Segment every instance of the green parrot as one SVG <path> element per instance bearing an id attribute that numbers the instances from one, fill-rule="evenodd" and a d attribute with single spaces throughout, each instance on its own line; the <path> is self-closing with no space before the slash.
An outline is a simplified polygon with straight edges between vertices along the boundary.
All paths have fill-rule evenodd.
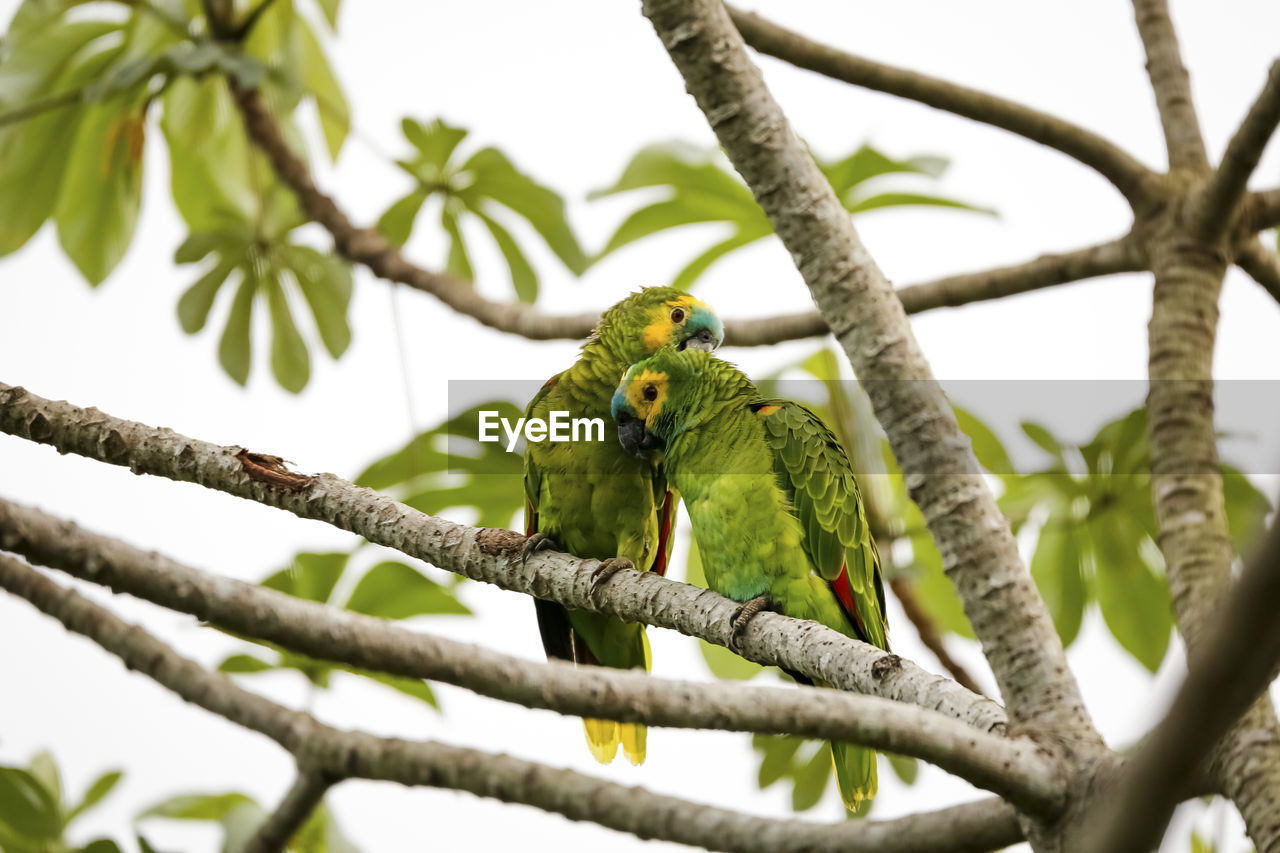
<path id="1" fill-rule="evenodd" d="M 885 601 L 879 560 L 850 461 L 835 435 L 813 412 L 791 401 L 764 399 L 743 372 L 707 353 L 665 349 L 629 368 L 610 405 L 622 446 L 632 453 L 660 461 L 666 477 L 686 503 L 709 588 L 743 604 L 732 617 L 735 638 L 760 609 L 772 608 L 795 618 L 815 620 L 850 637 L 888 650 Z M 877 784 L 875 752 L 867 748 L 832 742 L 831 751 L 841 796 L 850 811 L 875 795 Z"/>
<path id="2" fill-rule="evenodd" d="M 603 441 L 527 442 L 524 463 L 526 501 L 526 555 L 552 544 L 580 557 L 603 560 L 595 580 L 599 581 L 623 567 L 665 573 L 671 546 L 671 533 L 679 498 L 669 487 L 659 467 L 625 452 L 608 429 Z M 663 348 L 712 350 L 723 341 L 723 323 L 702 301 L 671 287 L 650 287 L 634 293 L 607 310 L 573 366 L 548 380 L 526 409 L 526 417 L 548 419 L 551 412 L 567 412 L 569 417 L 609 420 L 611 395 L 629 365 Z M 566 608 L 553 602 L 535 599 L 539 627 L 546 656 L 584 664 L 649 670 L 650 656 L 644 626 L 608 615 Z M 645 760 L 646 727 L 606 720 L 584 719 L 587 741 L 596 760 L 610 764 L 620 744 L 633 765 Z"/>

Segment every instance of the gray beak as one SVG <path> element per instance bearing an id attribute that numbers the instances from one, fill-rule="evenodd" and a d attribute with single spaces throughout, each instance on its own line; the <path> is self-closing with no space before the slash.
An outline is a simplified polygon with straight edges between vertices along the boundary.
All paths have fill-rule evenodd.
<path id="1" fill-rule="evenodd" d="M 646 430 L 643 421 L 624 412 L 617 417 L 617 430 L 619 442 L 628 453 L 641 459 L 647 459 L 650 451 L 661 448 L 662 443 Z"/>
<path id="2" fill-rule="evenodd" d="M 709 329 L 703 329 L 693 336 L 684 340 L 678 345 L 677 349 L 682 351 L 687 348 L 710 352 L 715 350 L 717 343 L 715 336 Z"/>

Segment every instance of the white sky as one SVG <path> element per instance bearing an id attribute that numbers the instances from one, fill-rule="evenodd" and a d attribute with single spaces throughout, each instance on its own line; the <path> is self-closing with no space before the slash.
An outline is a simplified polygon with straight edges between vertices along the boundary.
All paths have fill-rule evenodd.
<path id="1" fill-rule="evenodd" d="M 183 336 L 173 315 L 177 297 L 196 274 L 169 261 L 184 232 L 167 198 L 167 162 L 156 131 L 149 144 L 144 212 L 132 250 L 107 284 L 91 292 L 60 252 L 51 229 L 0 263 L 0 380 L 212 441 L 283 454 L 305 469 L 350 476 L 444 414 L 447 379 L 545 378 L 573 359 L 574 343 L 533 343 L 488 331 L 416 293 L 398 294 L 415 423 L 411 424 L 388 287 L 359 270 L 352 312 L 355 342 L 340 363 L 318 359 L 309 388 L 296 398 L 280 390 L 268 375 L 262 338 L 248 390 L 237 388 L 215 364 L 223 303 L 202 336 Z M 346 3 L 332 55 L 354 109 L 356 136 L 322 179 L 358 221 L 371 222 L 406 186 L 382 154 L 402 155 L 399 118 L 442 116 L 473 131 L 470 145 L 498 144 L 525 170 L 565 193 L 587 248 L 597 248 L 634 201 L 586 204 L 585 191 L 608 184 L 639 145 L 673 137 L 711 145 L 712 136 L 635 2 Z M 938 152 L 955 161 L 940 189 L 1000 211 L 1000 219 L 922 209 L 891 211 L 860 219 L 860 232 L 890 278 L 903 284 L 1019 260 L 1116 236 L 1127 226 L 1128 209 L 1107 183 L 1062 155 L 980 125 L 764 61 L 767 79 L 800 133 L 826 157 L 845 153 L 866 139 L 893 156 Z M 75 793 L 106 767 L 125 766 L 126 781 L 74 836 L 126 838 L 133 813 L 174 792 L 240 789 L 272 805 L 290 783 L 291 763 L 278 747 L 187 705 L 18 601 L 0 599 L 0 763 L 19 763 L 44 746 L 54 751 Z M 866 56 L 941 75 L 1039 106 L 1102 132 L 1150 164 L 1163 165 L 1158 122 L 1128 4 L 1090 0 L 1069 4 L 792 2 L 757 3 L 755 8 L 781 22 Z M 192 486 L 150 479 L 0 435 L 0 493 L 223 575 L 256 581 L 300 549 L 347 548 L 353 539 L 324 526 Z M 382 688 L 347 680 L 315 698 L 315 712 L 334 724 L 482 747 L 759 814 L 788 816 L 788 790 L 757 791 L 747 735 L 652 730 L 645 766 L 594 764 L 575 720 L 507 706 L 440 686 L 444 717 Z M 915 330 L 938 376 L 949 378 L 1143 378 L 1151 287 L 1145 276 L 1130 275 L 914 318 Z M 351 781 L 331 796 L 344 827 L 365 851 L 495 849 L 517 839 L 532 849 L 641 849 L 635 839 L 531 810 L 451 793 Z M 1280 30 L 1280 5 L 1259 0 L 1184 3 L 1173 6 L 1211 154 L 1215 160 L 1264 79 Z M 1156 719 L 1181 671 L 1176 647 L 1155 680 L 1116 648 L 1094 613 L 1070 654 L 1095 719 L 1113 745 L 1128 745 Z M 619 252 L 576 283 L 539 251 L 547 310 L 600 309 L 640 284 L 662 283 L 710 239 L 698 232 Z M 770 244 L 717 265 L 698 289 L 726 317 L 806 308 L 809 296 L 781 248 Z M 1216 364 L 1220 378 L 1275 378 L 1279 305 L 1235 270 L 1224 288 Z M 531 658 L 541 658 L 531 605 L 521 596 L 473 583 L 462 592 L 477 618 L 425 620 L 423 628 Z M 127 599 L 109 603 L 205 663 L 215 663 L 235 645 L 189 620 Z M 889 817 L 974 798 L 974 790 L 936 770 L 904 790 L 885 768 L 875 816 Z M 655 670 L 671 677 L 706 677 L 693 640 L 654 629 Z M 759 374 L 814 349 L 812 342 L 727 354 Z M 214 833 L 154 823 L 147 832 L 161 848 L 214 849 Z M 287 703 L 308 701 L 301 679 L 285 673 L 243 682 Z M 502 268 L 486 253 L 480 260 L 481 289 L 496 298 L 508 295 Z M 409 254 L 437 266 L 444 252 L 424 219 Z M 896 650 L 935 669 L 895 610 Z M 1274 145 L 1259 172 L 1258 185 L 1276 185 L 1280 162 Z M 836 820 L 840 804 L 831 792 L 812 816 Z M 957 650 L 992 684 L 974 647 Z M 1247 849 L 1229 820 L 1226 851 Z M 1185 827 L 1173 834 L 1167 849 L 1186 850 Z M 0 0 L 0 19 L 8 20 L 16 1 Z"/>

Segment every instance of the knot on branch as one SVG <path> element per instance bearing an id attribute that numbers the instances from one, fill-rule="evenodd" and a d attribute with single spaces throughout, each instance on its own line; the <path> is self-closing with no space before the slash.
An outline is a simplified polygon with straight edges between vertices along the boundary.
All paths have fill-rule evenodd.
<path id="1" fill-rule="evenodd" d="M 876 660 L 871 669 L 871 674 L 874 679 L 881 680 L 903 669 L 902 659 L 896 654 L 889 653 Z"/>
<path id="2" fill-rule="evenodd" d="M 527 538 L 513 531 L 501 528 L 481 528 L 476 533 L 475 540 L 477 547 L 484 553 L 490 555 L 511 557 L 519 553 L 526 539 Z"/>
<path id="3" fill-rule="evenodd" d="M 241 464 L 243 470 L 250 479 L 290 492 L 296 492 L 310 485 L 316 478 L 312 475 L 307 475 L 288 470 L 286 461 L 280 457 L 266 454 L 255 453 L 242 448 L 235 457 Z"/>

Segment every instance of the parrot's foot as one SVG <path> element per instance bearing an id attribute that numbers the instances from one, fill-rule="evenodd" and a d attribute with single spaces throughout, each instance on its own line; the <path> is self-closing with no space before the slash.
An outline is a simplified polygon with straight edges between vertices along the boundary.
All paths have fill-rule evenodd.
<path id="1" fill-rule="evenodd" d="M 744 603 L 737 608 L 730 619 L 731 634 L 728 647 L 735 652 L 740 652 L 740 643 L 742 635 L 751 619 L 763 610 L 772 609 L 773 603 L 767 595 L 760 595 Z"/>
<path id="2" fill-rule="evenodd" d="M 591 572 L 591 584 L 589 590 L 589 596 L 593 598 L 601 587 L 617 572 L 625 570 L 636 570 L 635 564 L 630 559 L 623 557 L 614 557 L 601 562 L 599 566 Z"/>
<path id="3" fill-rule="evenodd" d="M 556 549 L 556 543 L 549 536 L 539 533 L 533 533 L 527 537 L 520 549 L 520 555 L 522 563 L 527 561 L 529 557 L 541 551 L 549 548 Z"/>

